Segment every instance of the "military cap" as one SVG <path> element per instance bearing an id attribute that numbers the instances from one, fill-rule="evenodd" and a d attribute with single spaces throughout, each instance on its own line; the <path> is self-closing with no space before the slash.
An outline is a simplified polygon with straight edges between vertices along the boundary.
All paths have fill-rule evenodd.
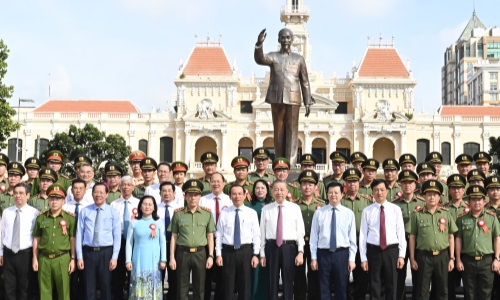
<path id="1" fill-rule="evenodd" d="M 302 183 L 303 182 L 311 182 L 315 184 L 317 184 L 319 179 L 319 177 L 317 173 L 315 171 L 311 170 L 304 170 L 299 174 L 298 181 Z"/>
<path id="2" fill-rule="evenodd" d="M 380 163 L 376 160 L 371 158 L 364 161 L 361 166 L 362 166 L 363 169 L 370 169 L 377 170 L 379 167 Z"/>
<path id="3" fill-rule="evenodd" d="M 468 182 L 473 181 L 484 181 L 486 178 L 485 173 L 478 169 L 474 169 L 474 170 L 469 171 L 467 175 L 467 180 Z"/>
<path id="4" fill-rule="evenodd" d="M 50 162 L 61 163 L 61 165 L 64 159 L 64 156 L 61 151 L 57 150 L 50 150 L 46 155 L 46 160 Z"/>
<path id="5" fill-rule="evenodd" d="M 63 187 L 58 184 L 52 184 L 47 190 L 47 195 L 50 197 L 66 198 L 66 193 Z"/>
<path id="6" fill-rule="evenodd" d="M 417 160 L 415 156 L 409 153 L 407 153 L 402 155 L 401 155 L 399 159 L 399 164 L 400 166 L 405 163 L 410 163 L 414 165 L 418 164 L 417 163 Z"/>
<path id="7" fill-rule="evenodd" d="M 77 168 L 78 168 L 83 165 L 88 165 L 92 166 L 92 160 L 88 157 L 87 156 L 82 154 L 78 154 L 75 158 L 74 163 L 73 165 Z"/>
<path id="8" fill-rule="evenodd" d="M 476 162 L 484 162 L 488 163 L 491 162 L 491 157 L 488 153 L 484 152 L 479 152 L 475 154 L 474 153 L 473 160 Z"/>
<path id="9" fill-rule="evenodd" d="M 418 175 L 414 172 L 410 170 L 403 170 L 405 171 L 401 171 L 398 175 L 398 180 L 399 182 L 408 181 L 417 181 L 418 179 Z"/>
<path id="10" fill-rule="evenodd" d="M 359 152 L 354 152 L 350 157 L 350 162 L 353 163 L 359 162 L 363 162 L 368 159 L 367 158 L 366 155 L 361 152 L 357 151 Z"/>
<path id="11" fill-rule="evenodd" d="M 441 183 L 437 180 L 432 179 L 424 182 L 421 189 L 422 193 L 424 194 L 429 191 L 432 191 L 442 194 L 443 190 L 443 187 Z"/>
<path id="12" fill-rule="evenodd" d="M 0 165 L 5 165 L 5 166 L 9 164 L 10 160 L 9 160 L 8 156 L 2 153 L 0 153 Z"/>
<path id="13" fill-rule="evenodd" d="M 147 156 L 143 151 L 139 150 L 135 150 L 131 152 L 129 156 L 129 162 L 139 162 Z"/>
<path id="14" fill-rule="evenodd" d="M 17 162 L 10 162 L 7 166 L 8 175 L 9 174 L 15 174 L 23 176 L 25 175 L 25 169 L 21 163 Z"/>
<path id="15" fill-rule="evenodd" d="M 240 156 L 238 156 L 232 159 L 234 160 L 231 161 L 231 165 L 233 169 L 244 168 L 248 168 L 250 164 L 250 162 L 246 157 Z"/>
<path id="16" fill-rule="evenodd" d="M 172 171 L 175 175 L 176 172 L 187 172 L 188 168 L 188 165 L 183 162 L 177 161 L 175 162 L 173 162 L 171 166 L 172 167 Z"/>
<path id="17" fill-rule="evenodd" d="M 303 165 L 316 165 L 316 158 L 311 154 L 303 154 L 300 159 L 300 164 Z"/>
<path id="18" fill-rule="evenodd" d="M 183 184 L 182 189 L 184 193 L 192 192 L 200 194 L 202 194 L 203 188 L 204 190 L 203 184 L 201 181 L 194 179 L 190 179 Z"/>
<path id="19" fill-rule="evenodd" d="M 48 179 L 54 182 L 57 182 L 58 180 L 58 176 L 57 172 L 50 168 L 42 168 L 39 173 L 39 178 L 42 179 Z"/>
<path id="20" fill-rule="evenodd" d="M 425 161 L 432 163 L 441 163 L 443 162 L 443 158 L 442 154 L 436 151 L 432 151 L 434 152 L 429 153 L 426 157 Z"/>
<path id="21" fill-rule="evenodd" d="M 330 158 L 332 161 L 333 162 L 347 163 L 348 161 L 348 160 L 347 156 L 343 153 L 338 151 L 335 151 L 330 154 Z"/>
<path id="22" fill-rule="evenodd" d="M 123 176 L 123 170 L 120 166 L 113 162 L 112 162 L 105 165 L 105 175 L 110 175 L 110 176 L 114 175 L 118 175 Z"/>
<path id="23" fill-rule="evenodd" d="M 141 170 L 152 170 L 150 169 L 156 170 L 157 168 L 157 163 L 154 159 L 150 157 L 145 157 L 147 158 L 142 159 L 140 163 L 140 166 Z"/>
<path id="24" fill-rule="evenodd" d="M 384 160 L 382 165 L 384 170 L 399 170 L 400 168 L 399 164 L 395 159 L 391 158 Z"/>
<path id="25" fill-rule="evenodd" d="M 455 160 L 455 163 L 458 164 L 464 164 L 469 165 L 467 164 L 472 164 L 473 159 L 470 155 L 466 154 L 462 154 L 458 156 L 457 156 Z"/>
<path id="26" fill-rule="evenodd" d="M 429 173 L 434 174 L 436 173 L 435 167 L 430 163 L 426 162 L 424 162 L 419 164 L 418 164 L 416 169 L 419 176 L 423 174 Z"/>
<path id="27" fill-rule="evenodd" d="M 447 179 L 447 183 L 448 187 L 461 187 L 465 188 L 466 184 L 466 178 L 463 176 L 459 174 L 451 174 Z"/>
<path id="28" fill-rule="evenodd" d="M 27 159 L 24 164 L 25 168 L 40 169 L 41 167 L 41 162 L 38 158 L 34 157 L 31 157 Z"/>
<path id="29" fill-rule="evenodd" d="M 491 188 L 500 188 L 500 177 L 496 176 L 491 176 L 485 179 L 487 180 L 484 181 L 484 185 L 486 189 Z"/>
<path id="30" fill-rule="evenodd" d="M 486 189 L 483 187 L 479 185 L 472 185 L 468 187 L 466 191 L 466 195 L 469 197 L 469 201 L 471 197 L 480 197 L 485 198 L 487 193 Z"/>
<path id="31" fill-rule="evenodd" d="M 349 168 L 345 170 L 342 176 L 342 179 L 345 181 L 359 181 L 361 177 L 361 172 L 356 168 Z"/>
<path id="32" fill-rule="evenodd" d="M 273 162 L 273 170 L 280 169 L 290 169 L 290 164 L 289 160 L 283 157 L 277 157 L 279 158 L 275 158 L 275 159 Z"/>
<path id="33" fill-rule="evenodd" d="M 219 158 L 216 153 L 210 152 L 206 152 L 202 154 L 200 160 L 202 164 L 209 163 L 217 163 L 219 160 Z"/>
<path id="34" fill-rule="evenodd" d="M 266 149 L 261 147 L 256 149 L 255 149 L 252 154 L 253 159 L 254 158 L 261 159 L 267 159 L 270 157 L 271 153 Z"/>

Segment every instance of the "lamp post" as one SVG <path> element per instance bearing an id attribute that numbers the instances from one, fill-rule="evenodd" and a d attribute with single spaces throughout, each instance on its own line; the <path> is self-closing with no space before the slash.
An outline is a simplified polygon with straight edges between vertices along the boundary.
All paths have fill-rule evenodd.
<path id="1" fill-rule="evenodd" d="M 28 103 L 33 103 L 35 102 L 31 99 L 25 99 L 19 98 L 18 105 L 17 117 L 18 117 L 17 123 L 20 124 L 20 106 L 21 102 Z M 16 144 L 16 150 L 15 161 L 17 162 L 19 158 L 19 128 L 17 129 Z"/>

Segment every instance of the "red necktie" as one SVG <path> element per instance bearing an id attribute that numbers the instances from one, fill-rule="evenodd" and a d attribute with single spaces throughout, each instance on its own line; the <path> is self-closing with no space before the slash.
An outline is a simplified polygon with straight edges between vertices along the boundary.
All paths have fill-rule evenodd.
<path id="1" fill-rule="evenodd" d="M 219 199 L 216 195 L 215 199 L 216 203 L 216 224 L 218 223 L 219 215 L 220 215 L 219 206 Z"/>
<path id="2" fill-rule="evenodd" d="M 386 230 L 385 217 L 384 206 L 381 205 L 380 210 L 380 248 L 383 250 L 385 250 L 387 246 L 386 235 Z"/>
<path id="3" fill-rule="evenodd" d="M 278 213 L 277 227 L 276 238 L 276 243 L 278 247 L 281 247 L 283 243 L 283 229 L 282 210 L 282 205 L 278 205 L 279 212 Z"/>

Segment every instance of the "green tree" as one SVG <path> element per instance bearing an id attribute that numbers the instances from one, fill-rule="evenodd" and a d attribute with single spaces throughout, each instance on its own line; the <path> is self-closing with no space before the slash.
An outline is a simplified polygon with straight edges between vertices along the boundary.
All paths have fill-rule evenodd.
<path id="1" fill-rule="evenodd" d="M 71 125 L 68 132 L 57 133 L 53 139 L 49 141 L 47 151 L 55 149 L 61 151 L 65 156 L 63 172 L 72 178 L 76 177 L 71 166 L 75 158 L 79 154 L 83 154 L 87 156 L 93 161 L 93 165 L 95 169 L 95 179 L 99 181 L 103 179 L 104 169 L 99 168 L 103 162 L 112 161 L 122 167 L 125 173 L 128 171 L 127 158 L 132 149 L 126 143 L 125 139 L 121 135 L 115 134 L 106 135 L 105 131 L 101 131 L 92 124 L 86 124 L 81 130 L 74 125 Z M 44 158 L 46 153 L 42 153 Z"/>
<path id="2" fill-rule="evenodd" d="M 14 86 L 8 86 L 4 84 L 3 79 L 7 71 L 7 65 L 6 61 L 10 52 L 8 48 L 5 44 L 1 38 L 0 40 L 0 124 L 3 124 L 0 127 L 0 148 L 5 149 L 7 146 L 6 139 L 10 136 L 12 132 L 16 131 L 20 126 L 17 122 L 13 121 L 12 117 L 16 115 L 16 111 L 10 105 L 7 100 L 11 98 L 14 90 Z"/>

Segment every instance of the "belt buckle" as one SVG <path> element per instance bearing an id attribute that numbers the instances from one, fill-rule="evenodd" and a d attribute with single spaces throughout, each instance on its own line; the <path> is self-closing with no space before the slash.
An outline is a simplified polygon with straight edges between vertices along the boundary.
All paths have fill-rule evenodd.
<path id="1" fill-rule="evenodd" d="M 189 252 L 191 253 L 195 253 L 197 250 L 197 248 L 193 247 L 191 248 L 189 248 Z"/>
<path id="2" fill-rule="evenodd" d="M 99 247 L 94 247 L 93 250 L 94 252 L 98 252 L 102 249 Z"/>
<path id="3" fill-rule="evenodd" d="M 476 256 L 473 258 L 477 261 L 478 261 L 482 260 L 482 256 Z"/>
<path id="4" fill-rule="evenodd" d="M 432 255 L 437 256 L 435 255 L 439 255 L 440 251 L 438 250 L 434 250 L 433 252 L 432 250 Z"/>
<path id="5" fill-rule="evenodd" d="M 50 254 L 46 256 L 50 259 L 54 259 L 56 256 L 56 254 Z"/>
<path id="6" fill-rule="evenodd" d="M 309 241 L 309 237 L 307 236 L 305 237 L 304 238 L 305 241 Z"/>

